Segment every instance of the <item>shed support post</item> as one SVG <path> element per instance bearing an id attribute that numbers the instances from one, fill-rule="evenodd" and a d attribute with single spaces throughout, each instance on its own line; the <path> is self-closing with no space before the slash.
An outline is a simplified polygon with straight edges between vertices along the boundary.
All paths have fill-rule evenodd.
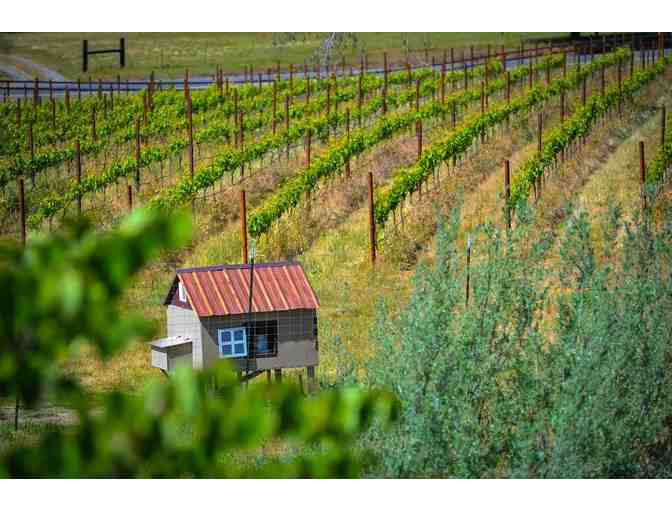
<path id="1" fill-rule="evenodd" d="M 308 392 L 311 394 L 315 393 L 317 390 L 316 372 L 314 366 L 306 366 L 306 371 L 308 382 Z"/>

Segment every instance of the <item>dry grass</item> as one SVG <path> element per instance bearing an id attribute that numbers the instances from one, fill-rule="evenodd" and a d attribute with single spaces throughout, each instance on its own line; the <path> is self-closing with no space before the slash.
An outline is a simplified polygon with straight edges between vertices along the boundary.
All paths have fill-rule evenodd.
<path id="1" fill-rule="evenodd" d="M 81 47 L 83 39 L 88 39 L 90 49 L 119 47 L 119 37 L 125 36 L 127 49 L 126 68 L 119 69 L 117 54 L 91 56 L 89 68 L 92 77 L 114 77 L 118 72 L 125 78 L 146 78 L 154 70 L 158 77 L 180 78 L 187 67 L 195 75 L 212 75 L 216 65 L 223 65 L 227 72 L 242 73 L 244 66 L 252 65 L 256 71 L 273 67 L 279 62 L 285 67 L 291 62 L 298 64 L 313 58 L 329 34 L 323 33 L 77 33 L 0 33 L 0 54 L 25 56 L 54 69 L 72 79 L 85 76 L 81 73 Z M 425 61 L 424 49 L 429 48 L 428 57 L 441 55 L 444 48 L 455 47 L 459 51 L 472 44 L 483 46 L 487 44 L 517 46 L 522 39 L 566 34 L 534 33 L 410 33 L 379 32 L 375 33 L 356 33 L 343 48 L 335 51 L 338 63 L 344 56 L 348 63 L 357 65 L 361 54 L 369 54 L 370 65 L 382 63 L 382 52 L 387 51 L 392 61 L 405 58 L 406 48 L 411 50 L 411 61 Z"/>

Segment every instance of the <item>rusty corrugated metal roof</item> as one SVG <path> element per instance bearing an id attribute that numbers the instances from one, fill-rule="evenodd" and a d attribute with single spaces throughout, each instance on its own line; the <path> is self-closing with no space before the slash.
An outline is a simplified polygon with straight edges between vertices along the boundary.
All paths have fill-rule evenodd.
<path id="1" fill-rule="evenodd" d="M 177 278 L 181 281 L 187 291 L 189 302 L 200 317 L 235 315 L 248 313 L 249 294 L 250 265 L 244 265 L 224 265 L 183 269 L 179 269 L 164 304 L 169 303 L 177 287 Z M 253 299 L 252 312 L 262 312 L 285 311 L 303 309 L 318 309 L 319 302 L 307 279 L 305 272 L 298 262 L 276 262 L 270 263 L 255 264 L 254 269 Z"/>

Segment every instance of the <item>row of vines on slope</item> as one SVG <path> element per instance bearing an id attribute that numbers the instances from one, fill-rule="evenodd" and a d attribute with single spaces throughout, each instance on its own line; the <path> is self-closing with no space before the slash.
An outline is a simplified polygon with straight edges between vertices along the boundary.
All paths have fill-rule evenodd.
<path id="1" fill-rule="evenodd" d="M 542 176 L 545 171 L 553 165 L 560 153 L 571 144 L 587 135 L 602 116 L 621 101 L 632 98 L 635 93 L 665 71 L 666 66 L 670 63 L 672 57 L 667 57 L 663 60 L 660 60 L 648 68 L 634 72 L 632 76 L 619 86 L 610 87 L 604 95 L 591 98 L 584 107 L 579 108 L 569 120 L 552 131 L 544 142 L 542 150 L 522 165 L 512 181 L 510 205 L 514 206 L 520 201 L 526 199 L 534 182 Z"/>
<path id="2" fill-rule="evenodd" d="M 349 136 L 344 136 L 325 154 L 314 161 L 309 168 L 289 180 L 270 198 L 251 214 L 249 224 L 250 233 L 255 237 L 267 232 L 273 223 L 281 218 L 287 211 L 297 206 L 303 196 L 313 190 L 323 179 L 343 171 L 346 162 L 368 149 L 413 125 L 417 120 L 444 116 L 452 110 L 455 105 L 464 105 L 480 99 L 480 92 L 472 90 L 452 95 L 443 102 L 435 101 L 425 106 L 419 111 L 382 119 L 370 129 L 357 131 Z M 537 69 L 562 65 L 564 57 L 550 57 L 534 67 L 533 72 Z M 488 84 L 487 94 L 491 94 L 506 87 L 506 79 L 501 79 Z M 531 70 L 526 67 L 521 67 L 512 72 L 512 81 L 524 78 Z"/>
<path id="3" fill-rule="evenodd" d="M 282 108 L 274 113 L 267 110 L 273 101 L 273 96 L 267 94 L 258 98 L 252 97 L 222 104 L 214 112 L 207 109 L 211 117 L 207 123 L 205 118 L 201 122 L 208 125 L 195 133 L 195 142 L 202 143 L 222 138 L 229 142 L 234 136 L 239 127 L 239 121 L 221 120 L 240 112 L 244 113 L 259 112 L 257 116 L 245 116 L 241 126 L 244 132 L 270 126 L 272 122 L 281 123 L 285 121 L 285 114 Z M 116 114 L 119 119 L 112 124 L 103 126 L 95 140 L 90 134 L 90 119 L 82 120 L 79 131 L 82 155 L 96 155 L 112 144 L 118 145 L 132 141 L 136 136 L 133 121 L 138 112 L 120 112 Z M 4 168 L 0 168 L 0 187 L 4 186 L 18 175 L 36 175 L 46 169 L 75 159 L 76 153 L 72 146 L 40 152 L 32 158 L 17 152 L 12 162 Z M 335 79 L 331 84 L 334 94 L 327 99 L 326 86 L 322 87 L 323 93 L 315 97 L 309 104 L 290 105 L 288 113 L 290 119 L 299 120 L 311 114 L 322 112 L 330 104 L 337 110 L 339 104 L 346 103 L 356 98 L 359 93 L 359 86 L 352 85 L 346 88 L 337 88 Z M 170 134 L 187 128 L 183 101 L 176 104 L 174 109 L 159 109 L 150 119 L 149 125 L 140 127 L 140 138 L 144 142 L 152 136 Z M 389 76 L 388 82 L 401 85 L 424 79 L 431 75 L 431 71 L 423 69 L 410 73 L 395 73 Z M 366 74 L 362 77 L 361 90 L 364 97 L 381 88 L 384 82 L 382 78 Z M 392 107 L 411 100 L 410 93 L 400 96 L 390 96 L 388 102 Z M 502 71 L 501 63 L 494 61 L 489 63 L 489 72 L 494 76 Z M 485 67 L 477 67 L 468 71 L 468 76 L 472 79 L 483 75 Z M 446 84 L 463 78 L 463 73 L 454 72 L 446 75 Z M 293 89 L 295 94 L 305 93 L 307 82 Z M 121 125 L 128 126 L 112 137 L 112 127 Z M 437 89 L 423 86 L 423 94 Z"/>
<path id="4" fill-rule="evenodd" d="M 214 159 L 214 163 L 196 173 L 194 179 L 186 177 L 177 185 L 168 189 L 152 200 L 152 205 L 159 207 L 174 207 L 187 202 L 191 198 L 200 190 L 212 185 L 225 174 L 236 170 L 243 164 L 251 163 L 272 151 L 280 149 L 300 139 L 309 132 L 321 138 L 326 138 L 330 130 L 343 125 L 346 121 L 346 113 L 334 111 L 318 118 L 308 119 L 290 126 L 289 131 L 267 135 L 259 141 L 242 148 L 225 147 Z M 178 139 L 166 146 L 159 148 L 146 148 L 142 150 L 139 164 L 134 157 L 115 164 L 100 174 L 87 177 L 79 185 L 73 184 L 67 192 L 59 196 L 51 196 L 40 203 L 36 211 L 29 219 L 29 224 L 34 227 L 44 220 L 50 218 L 78 197 L 89 193 L 101 191 L 121 178 L 132 174 L 152 163 L 158 162 L 181 153 L 188 145 L 187 139 Z M 380 111 L 383 100 L 378 96 L 362 107 L 353 109 L 351 119 L 355 120 L 367 118 Z M 453 104 L 459 106 L 477 100 L 481 92 L 471 91 L 446 98 L 446 108 Z M 410 103 L 416 96 L 416 91 L 406 91 L 387 96 L 387 105 L 394 107 Z M 424 97 L 434 93 L 438 86 L 438 80 L 425 80 L 420 88 L 420 95 Z M 548 65 L 556 67 L 562 64 L 562 57 L 555 56 L 537 65 L 540 69 Z M 505 87 L 505 80 L 498 80 L 489 85 L 488 92 L 492 93 Z M 514 73 L 514 77 L 526 76 L 528 68 L 520 68 Z M 407 113 L 407 117 L 415 115 Z"/>
<path id="5" fill-rule="evenodd" d="M 416 165 L 398 172 L 390 184 L 376 193 L 375 208 L 375 219 L 378 224 L 384 225 L 392 212 L 401 204 L 407 196 L 416 191 L 427 178 L 443 163 L 463 154 L 483 133 L 514 115 L 528 112 L 550 98 L 577 87 L 589 76 L 597 70 L 615 65 L 626 60 L 631 53 L 627 50 L 619 50 L 613 54 L 597 59 L 589 64 L 573 71 L 565 78 L 557 79 L 549 87 L 536 86 L 524 96 L 517 98 L 509 103 L 494 108 L 483 115 L 475 116 L 462 129 L 449 135 L 445 140 L 434 145 L 430 150 L 426 151 Z"/>

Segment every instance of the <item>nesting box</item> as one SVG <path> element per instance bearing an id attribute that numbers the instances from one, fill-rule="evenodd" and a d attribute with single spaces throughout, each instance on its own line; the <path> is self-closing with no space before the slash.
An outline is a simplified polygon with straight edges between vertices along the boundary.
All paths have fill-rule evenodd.
<path id="1" fill-rule="evenodd" d="M 309 378 L 313 379 L 319 360 L 317 321 L 318 300 L 299 262 L 276 262 L 262 264 L 224 265 L 183 269 L 177 271 L 165 300 L 167 319 L 167 337 L 151 342 L 151 364 L 169 374 L 184 363 L 196 369 L 209 367 L 225 359 L 248 379 L 267 370 L 276 370 L 276 377 L 286 368 L 306 368 Z"/>

